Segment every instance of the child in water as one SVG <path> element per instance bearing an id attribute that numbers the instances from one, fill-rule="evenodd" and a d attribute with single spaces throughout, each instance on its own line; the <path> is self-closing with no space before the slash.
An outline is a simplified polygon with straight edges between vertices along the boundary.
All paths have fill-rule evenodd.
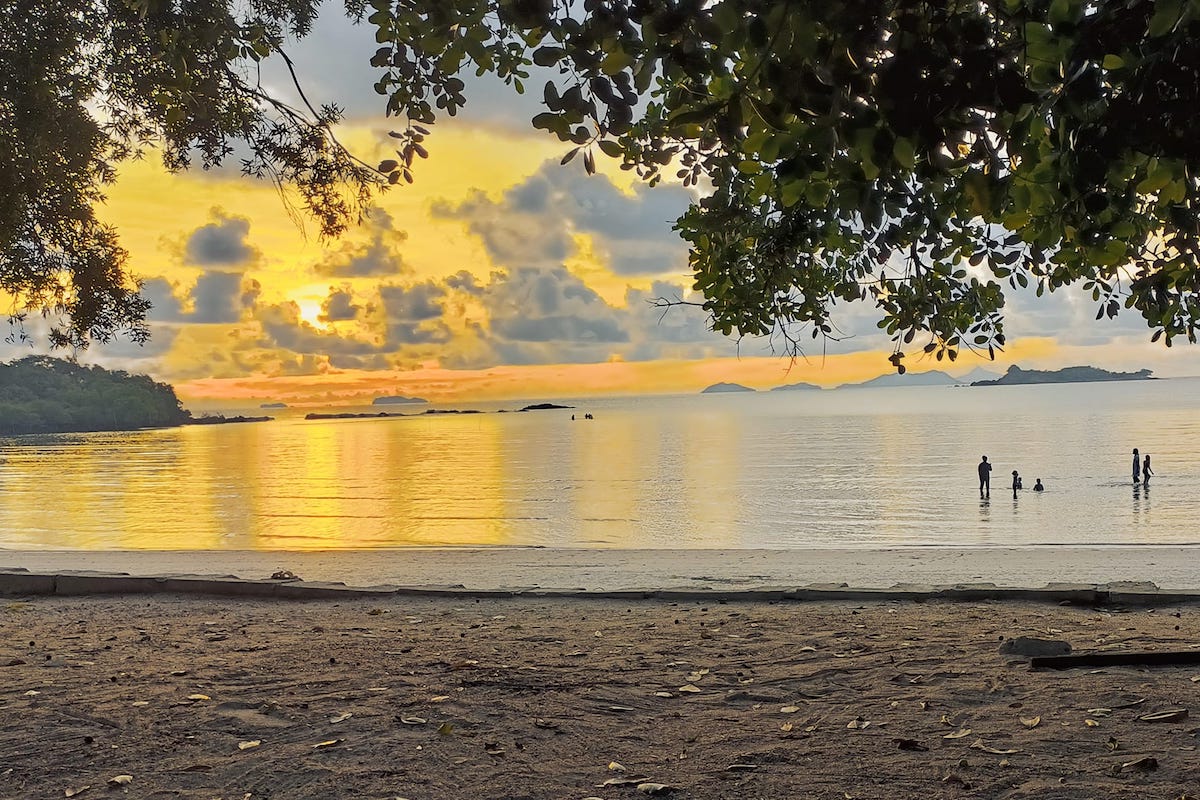
<path id="1" fill-rule="evenodd" d="M 1040 478 L 1036 478 L 1034 488 L 1033 486 L 1033 491 L 1040 492 L 1044 491 L 1044 487 L 1042 483 Z"/>

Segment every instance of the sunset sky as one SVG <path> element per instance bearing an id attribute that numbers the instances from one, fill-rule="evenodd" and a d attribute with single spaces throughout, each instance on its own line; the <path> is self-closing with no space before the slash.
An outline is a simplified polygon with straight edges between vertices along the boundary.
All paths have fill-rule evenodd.
<path id="1" fill-rule="evenodd" d="M 419 163 L 415 183 L 381 195 L 366 224 L 338 241 L 321 241 L 312 222 L 296 218 L 273 186 L 239 177 L 235 170 L 168 175 L 155 158 L 125 164 L 102 213 L 118 230 L 151 302 L 152 341 L 142 348 L 125 343 L 90 348 L 79 360 L 148 374 L 174 384 L 185 403 L 220 399 L 307 404 L 368 402 L 379 394 L 407 394 L 443 401 L 655 392 L 692 392 L 718 381 L 735 381 L 760 389 L 802 381 L 828 386 L 867 379 L 887 371 L 888 339 L 877 332 L 872 306 L 838 308 L 835 318 L 848 337 L 838 342 L 811 341 L 805 358 L 792 362 L 767 340 L 732 340 L 708 331 L 702 310 L 681 307 L 664 314 L 648 302 L 655 297 L 687 298 L 691 284 L 685 247 L 670 227 L 694 195 L 677 184 L 648 188 L 600 157 L 601 174 L 588 178 L 579 160 L 559 166 L 565 146 L 528 125 L 537 102 L 498 85 L 469 82 L 467 113 L 434 125 L 428 161 Z M 981 366 L 1000 373 L 1011 362 L 1036 369 L 1087 363 L 1111 369 L 1153 368 L 1159 376 L 1200 374 L 1200 351 L 1185 345 L 1171 350 L 1149 343 L 1149 333 L 1136 314 L 1097 323 L 1091 299 L 1075 289 L 1041 299 L 1011 292 L 1005 327 L 1011 345 L 996 363 L 965 352 L 954 366 L 910 356 L 911 370 L 942 368 L 959 375 Z M 314 102 L 337 102 L 348 110 L 339 138 L 369 163 L 391 156 L 382 99 L 372 93 L 371 30 L 347 24 L 332 6 L 309 39 L 290 48 Z M 0 344 L 3 360 L 45 350 L 41 339 L 29 344 Z"/>

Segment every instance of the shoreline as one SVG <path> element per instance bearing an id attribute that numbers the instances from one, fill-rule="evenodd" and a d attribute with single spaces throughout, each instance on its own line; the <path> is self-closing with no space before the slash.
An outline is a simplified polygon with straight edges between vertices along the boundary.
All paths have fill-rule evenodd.
<path id="1" fill-rule="evenodd" d="M 0 593 L 62 593 L 197 591 L 248 596 L 320 596 L 322 592 L 492 595 L 714 597 L 751 599 L 960 597 L 964 599 L 1013 598 L 1059 600 L 1094 598 L 1119 593 L 1185 602 L 1200 598 L 1200 546 L 1111 546 L 1079 548 L 897 548 L 873 550 L 594 550 L 542 548 L 422 548 L 380 551 L 270 552 L 249 551 L 0 551 Z M 280 572 L 293 576 L 288 580 L 270 580 Z"/>

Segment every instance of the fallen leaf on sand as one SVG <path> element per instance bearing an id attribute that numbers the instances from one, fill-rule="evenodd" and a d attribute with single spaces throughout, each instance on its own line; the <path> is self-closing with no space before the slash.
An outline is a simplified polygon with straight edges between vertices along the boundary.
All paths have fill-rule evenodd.
<path id="1" fill-rule="evenodd" d="M 261 745 L 261 740 L 250 740 L 244 741 L 238 743 L 239 750 L 246 750 L 255 748 Z"/>
<path id="2" fill-rule="evenodd" d="M 859 717 L 857 717 L 846 725 L 847 729 L 867 729 L 872 723 Z"/>
<path id="3" fill-rule="evenodd" d="M 132 701 L 131 706 L 137 707 L 141 707 L 150 705 L 149 701 Z"/>
<path id="4" fill-rule="evenodd" d="M 801 710 L 800 707 L 793 705 L 788 705 L 780 708 L 780 713 L 789 714 L 796 713 Z"/>
<path id="5" fill-rule="evenodd" d="M 119 786 L 131 784 L 134 776 L 126 774 L 120 774 L 112 777 L 108 779 L 107 783 L 112 786 Z"/>
<path id="6" fill-rule="evenodd" d="M 970 747 L 970 748 L 993 754 L 1004 755 L 1015 754 L 1021 751 L 1014 749 L 1004 749 L 994 748 L 987 745 L 981 739 L 977 739 Z"/>
<path id="7" fill-rule="evenodd" d="M 345 712 L 329 718 L 329 723 L 334 724 L 342 722 L 352 717 L 354 713 L 350 712 Z"/>
<path id="8" fill-rule="evenodd" d="M 669 793 L 675 791 L 676 787 L 666 784 L 650 782 L 637 784 L 637 790 L 648 795 L 660 795 Z"/>
<path id="9" fill-rule="evenodd" d="M 1144 757 L 1128 762 L 1126 762 L 1114 768 L 1113 773 L 1118 774 L 1124 772 L 1147 772 L 1155 770 L 1159 767 L 1157 760 L 1153 757 Z"/>
<path id="10" fill-rule="evenodd" d="M 1021 717 L 1020 721 L 1023 726 L 1030 729 L 1037 727 L 1041 721 L 1040 716 L 1035 716 L 1031 717 Z"/>
<path id="11" fill-rule="evenodd" d="M 439 695 L 430 698 L 430 702 L 437 703 L 445 702 L 451 698 L 447 695 Z"/>
<path id="12" fill-rule="evenodd" d="M 685 685 L 678 688 L 677 691 L 684 693 L 699 693 L 703 691 L 694 685 L 689 683 Z"/>
<path id="13" fill-rule="evenodd" d="M 792 731 L 794 726 L 791 722 L 785 722 L 780 726 L 780 730 L 784 732 L 788 732 Z"/>
<path id="14" fill-rule="evenodd" d="M 892 739 L 897 745 L 900 750 L 911 751 L 928 751 L 929 748 L 918 741 L 914 739 L 900 738 Z"/>
<path id="15" fill-rule="evenodd" d="M 1100 723 L 1093 719 L 1088 718 L 1084 720 L 1086 727 L 1100 727 Z"/>
<path id="16" fill-rule="evenodd" d="M 956 724 L 951 718 L 948 714 L 943 714 L 939 720 L 941 724 L 953 727 Z"/>
<path id="17" fill-rule="evenodd" d="M 654 696 L 662 698 L 671 698 L 675 696 L 669 691 L 658 691 L 654 693 Z"/>
<path id="18" fill-rule="evenodd" d="M 454 726 L 450 722 L 446 722 L 439 726 L 438 731 L 439 735 L 447 736 L 451 734 Z"/>
<path id="19" fill-rule="evenodd" d="M 726 767 L 726 771 L 732 772 L 753 771 L 758 769 L 758 765 L 750 763 L 734 763 Z"/>
<path id="20" fill-rule="evenodd" d="M 195 702 L 199 702 L 211 700 L 211 697 L 207 695 L 198 693 L 188 695 L 186 699 Z"/>
<path id="21" fill-rule="evenodd" d="M 1108 750 L 1112 751 L 1116 751 L 1119 747 L 1119 741 L 1114 737 L 1110 736 L 1105 745 Z"/>
<path id="22" fill-rule="evenodd" d="M 345 740 L 338 738 L 336 739 L 326 740 L 313 745 L 313 749 L 322 749 L 336 746 Z"/>
<path id="23" fill-rule="evenodd" d="M 68 788 L 64 789 L 64 795 L 68 798 L 74 797 L 81 794 L 91 788 L 90 786 L 86 785 L 76 788 Z"/>
<path id="24" fill-rule="evenodd" d="M 943 739 L 958 739 L 966 737 L 972 733 L 971 729 L 963 728 L 959 730 L 948 734 L 943 735 Z"/>
<path id="25" fill-rule="evenodd" d="M 627 771 L 625 767 L 618 762 L 614 761 L 610 761 L 607 767 L 610 771 L 624 772 Z"/>
<path id="26" fill-rule="evenodd" d="M 422 725 L 426 723 L 427 719 L 417 716 L 401 716 L 400 719 L 401 723 L 407 725 Z"/>
<path id="27" fill-rule="evenodd" d="M 606 779 L 603 783 L 598 786 L 600 788 L 627 786 L 635 786 L 645 781 L 646 776 L 632 776 Z"/>
<path id="28" fill-rule="evenodd" d="M 1088 708 L 1086 713 L 1092 716 L 1107 716 L 1112 713 L 1112 709 L 1106 708 L 1093 708 L 1089 709 Z"/>
<path id="29" fill-rule="evenodd" d="M 1184 719 L 1188 716 L 1188 711 L 1185 707 L 1144 714 L 1137 717 L 1138 720 L 1144 722 L 1172 722 Z"/>

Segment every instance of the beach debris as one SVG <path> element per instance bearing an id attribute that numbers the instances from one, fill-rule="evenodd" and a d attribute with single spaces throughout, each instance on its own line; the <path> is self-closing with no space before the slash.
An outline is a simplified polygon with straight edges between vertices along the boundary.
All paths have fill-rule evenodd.
<path id="1" fill-rule="evenodd" d="M 187 696 L 186 699 L 193 702 L 201 702 L 211 700 L 211 697 L 205 694 L 199 693 L 194 693 Z"/>
<path id="2" fill-rule="evenodd" d="M 1115 765 L 1112 771 L 1114 775 L 1129 772 L 1148 772 L 1156 770 L 1159 765 L 1156 758 L 1147 756 L 1117 765 Z"/>
<path id="3" fill-rule="evenodd" d="M 645 782 L 637 785 L 636 787 L 638 791 L 648 795 L 664 795 L 676 791 L 677 787 L 666 784 L 654 782 Z"/>
<path id="4" fill-rule="evenodd" d="M 445 736 L 449 736 L 452 732 L 454 727 L 452 723 L 448 722 L 444 722 L 439 726 L 438 731 L 439 735 Z"/>
<path id="5" fill-rule="evenodd" d="M 1185 707 L 1138 715 L 1137 720 L 1143 722 L 1173 722 L 1188 718 L 1188 711 Z"/>
<path id="6" fill-rule="evenodd" d="M 758 765 L 751 763 L 733 763 L 726 767 L 726 771 L 731 772 L 740 772 L 753 771 L 758 769 Z"/>
<path id="7" fill-rule="evenodd" d="M 343 712 L 329 718 L 328 722 L 331 724 L 336 724 L 345 721 L 353 716 L 353 712 Z"/>
<path id="8" fill-rule="evenodd" d="M 1110 736 L 1106 742 L 1105 745 L 1108 750 L 1115 752 L 1119 747 L 1119 742 L 1114 736 Z"/>
<path id="9" fill-rule="evenodd" d="M 942 714 L 939 721 L 941 724 L 952 727 L 958 724 L 947 714 Z"/>
<path id="10" fill-rule="evenodd" d="M 41 692 L 36 690 L 29 690 L 24 692 L 24 696 L 33 697 L 37 696 L 41 694 Z"/>
<path id="11" fill-rule="evenodd" d="M 261 740 L 246 740 L 238 743 L 238 749 L 242 751 L 259 747 L 261 744 Z"/>
<path id="12" fill-rule="evenodd" d="M 614 761 L 610 761 L 608 765 L 607 764 L 607 769 L 611 771 L 621 772 L 625 772 L 627 771 L 626 767 L 618 762 Z"/>
<path id="13" fill-rule="evenodd" d="M 1041 720 L 1040 716 L 1034 716 L 1032 717 L 1019 717 L 1020 721 L 1023 726 L 1030 729 L 1037 727 L 1040 724 Z"/>
<path id="14" fill-rule="evenodd" d="M 898 749 L 906 751 L 917 751 L 919 752 L 928 751 L 929 748 L 917 740 L 908 738 L 893 738 L 893 742 L 897 744 Z"/>
<path id="15" fill-rule="evenodd" d="M 780 708 L 780 713 L 787 714 L 791 714 L 796 713 L 802 709 L 798 706 L 792 705 L 787 705 Z"/>
<path id="16" fill-rule="evenodd" d="M 999 645 L 999 652 L 1004 655 L 1012 655 L 1025 657 L 1046 656 L 1062 656 L 1072 652 L 1072 647 L 1068 642 L 1061 640 L 1036 638 L 1020 636 L 1012 639 L 1006 639 Z"/>
<path id="17" fill-rule="evenodd" d="M 440 695 L 431 697 L 429 702 L 434 703 L 441 703 L 451 699 L 449 695 Z"/>
<path id="18" fill-rule="evenodd" d="M 326 740 L 313 745 L 313 749 L 324 749 L 336 746 L 345 740 L 341 738 Z"/>
<path id="19" fill-rule="evenodd" d="M 662 698 L 671 698 L 675 695 L 668 691 L 658 691 L 654 693 L 654 696 Z"/>
<path id="20" fill-rule="evenodd" d="M 635 711 L 636 709 L 631 707 L 620 705 L 611 705 L 607 707 L 607 710 L 616 713 L 622 713 Z"/>
<path id="21" fill-rule="evenodd" d="M 702 678 L 710 673 L 710 669 L 704 668 L 688 673 L 687 680 L 690 684 L 701 680 Z"/>
<path id="22" fill-rule="evenodd" d="M 868 720 L 864 720 L 861 716 L 857 716 L 846 725 L 847 729 L 859 730 L 869 728 L 873 723 Z"/>
<path id="23" fill-rule="evenodd" d="M 944 739 L 957 739 L 964 738 L 972 733 L 972 730 L 968 728 L 962 728 L 958 730 L 941 736 Z"/>
<path id="24" fill-rule="evenodd" d="M 142 707 L 151 705 L 149 701 L 140 700 L 131 702 L 131 706 L 136 707 Z"/>
<path id="25" fill-rule="evenodd" d="M 1086 727 L 1100 727 L 1101 723 L 1093 719 L 1089 718 L 1085 718 L 1084 722 Z"/>
<path id="26" fill-rule="evenodd" d="M 504 757 L 506 751 L 496 742 L 485 742 L 484 749 L 486 754 L 495 757 Z"/>
<path id="27" fill-rule="evenodd" d="M 646 775 L 629 775 L 631 776 L 610 778 L 598 785 L 598 788 L 618 787 L 627 786 L 636 786 L 646 781 Z"/>
<path id="28" fill-rule="evenodd" d="M 296 581 L 301 579 L 296 574 L 289 570 L 284 569 L 278 570 L 271 574 L 270 579 L 272 580 L 285 581 Z"/>
<path id="29" fill-rule="evenodd" d="M 784 732 L 791 732 L 795 726 L 790 722 L 785 722 L 780 726 L 780 730 Z"/>
<path id="30" fill-rule="evenodd" d="M 678 688 L 677 691 L 683 693 L 700 693 L 704 690 L 702 690 L 693 684 L 689 683 Z"/>
<path id="31" fill-rule="evenodd" d="M 111 786 L 122 786 L 131 784 L 134 779 L 132 775 L 126 774 L 120 774 L 112 777 L 107 780 L 107 784 Z"/>
<path id="32" fill-rule="evenodd" d="M 85 785 L 77 788 L 68 788 L 64 789 L 64 796 L 68 798 L 77 796 L 87 791 L 91 788 L 90 785 Z"/>
<path id="33" fill-rule="evenodd" d="M 977 739 L 969 748 L 974 749 L 992 754 L 1003 755 L 1019 754 L 1020 751 L 1016 749 L 1003 749 L 990 747 L 984 743 L 982 739 Z"/>
<path id="34" fill-rule="evenodd" d="M 1171 666 L 1200 663 L 1200 650 L 1182 651 L 1116 652 L 1111 651 L 1093 652 L 1071 655 L 1036 657 L 1031 659 L 1030 668 L 1039 668 L 1064 669 L 1081 667 L 1130 666 Z"/>
<path id="35" fill-rule="evenodd" d="M 401 724 L 414 726 L 426 724 L 427 720 L 425 718 L 417 716 L 401 716 L 400 719 Z"/>

